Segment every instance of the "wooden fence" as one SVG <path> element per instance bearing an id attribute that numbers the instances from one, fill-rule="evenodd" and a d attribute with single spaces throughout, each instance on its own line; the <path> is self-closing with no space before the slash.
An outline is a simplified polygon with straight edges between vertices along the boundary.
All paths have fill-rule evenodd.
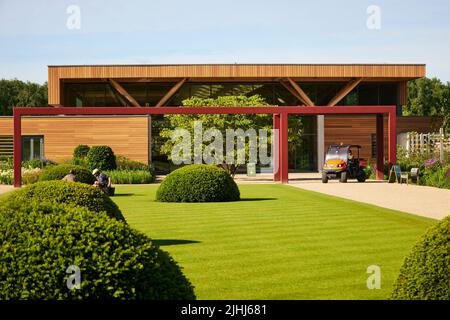
<path id="1" fill-rule="evenodd" d="M 413 153 L 432 153 L 439 154 L 441 160 L 443 163 L 444 156 L 444 152 L 450 152 L 450 136 L 445 134 L 443 128 L 441 128 L 438 133 L 421 133 L 411 132 L 407 133 L 406 140 L 406 149 L 408 154 Z"/>

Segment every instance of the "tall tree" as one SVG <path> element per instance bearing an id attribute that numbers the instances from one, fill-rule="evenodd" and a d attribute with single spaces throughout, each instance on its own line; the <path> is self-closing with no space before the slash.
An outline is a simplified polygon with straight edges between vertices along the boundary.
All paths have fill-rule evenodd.
<path id="1" fill-rule="evenodd" d="M 0 115 L 12 115 L 12 110 L 13 106 L 22 107 L 45 106 L 48 105 L 47 90 L 47 82 L 42 85 L 30 82 L 25 82 L 15 79 L 12 80 L 0 79 Z"/>
<path id="2" fill-rule="evenodd" d="M 408 103 L 404 110 L 406 115 L 429 116 L 436 116 L 443 117 L 444 121 L 444 126 L 448 130 L 450 126 L 450 83 L 443 84 L 438 78 L 422 78 L 414 81 L 410 81 L 408 85 Z"/>
<path id="3" fill-rule="evenodd" d="M 164 144 L 161 149 L 162 153 L 166 154 L 170 157 L 174 143 L 170 138 L 175 128 L 183 128 L 188 130 L 193 138 L 194 126 L 194 121 L 202 121 L 202 126 L 204 131 L 210 128 L 214 128 L 225 134 L 227 129 L 241 129 L 245 131 L 249 129 L 254 129 L 258 132 L 258 129 L 272 129 L 273 123 L 272 115 L 262 114 L 234 114 L 234 115 L 220 114 L 216 115 L 200 114 L 194 115 L 168 115 L 164 116 L 169 120 L 169 127 L 161 130 L 160 135 L 166 139 Z M 183 101 L 183 106 L 196 107 L 205 107 L 209 106 L 226 107 L 253 106 L 270 106 L 260 95 L 255 95 L 250 97 L 242 96 L 222 96 L 215 99 L 191 98 Z M 300 117 L 291 117 L 289 121 L 289 129 L 290 133 L 289 138 L 290 146 L 294 146 L 301 143 L 301 136 L 303 129 Z M 221 165 L 233 176 L 238 168 L 237 165 L 224 163 Z M 248 144 L 246 144 L 246 157 L 248 157 Z M 205 146 L 204 144 L 201 149 L 204 150 Z M 192 151 L 191 158 L 193 157 L 193 149 Z"/>

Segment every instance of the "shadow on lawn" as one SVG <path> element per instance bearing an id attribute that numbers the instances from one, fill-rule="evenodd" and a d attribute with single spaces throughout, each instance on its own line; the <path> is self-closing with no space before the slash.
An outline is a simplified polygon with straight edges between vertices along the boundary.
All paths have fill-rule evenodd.
<path id="1" fill-rule="evenodd" d="M 113 198 L 114 197 L 118 197 L 133 196 L 139 196 L 139 194 L 129 193 L 117 193 L 119 194 L 114 194 Z"/>
<path id="2" fill-rule="evenodd" d="M 259 201 L 274 200 L 279 200 L 276 198 L 242 198 L 238 201 Z"/>
<path id="3" fill-rule="evenodd" d="M 167 246 L 174 245 L 187 244 L 200 243 L 200 241 L 192 240 L 171 239 L 170 239 L 152 239 L 152 242 L 157 245 L 160 246 Z"/>

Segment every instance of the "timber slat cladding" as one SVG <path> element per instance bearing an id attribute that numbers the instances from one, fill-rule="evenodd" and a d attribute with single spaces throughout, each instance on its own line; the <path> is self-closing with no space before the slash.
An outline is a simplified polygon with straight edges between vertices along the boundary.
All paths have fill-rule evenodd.
<path id="1" fill-rule="evenodd" d="M 272 79 L 282 77 L 318 79 L 317 78 L 356 78 L 411 79 L 425 77 L 425 65 L 412 65 L 402 64 L 398 65 L 378 64 L 356 64 L 350 65 L 326 64 L 322 65 L 308 64 L 223 64 L 210 65 L 109 65 L 87 66 L 49 66 L 48 71 L 49 105 L 60 105 L 60 80 L 65 79 L 103 79 L 112 78 L 116 79 L 125 78 L 169 78 L 174 79 L 189 78 L 202 78 L 206 79 L 223 78 L 268 78 Z"/>
<path id="2" fill-rule="evenodd" d="M 13 136 L 11 135 L 0 135 L 0 156 L 12 156 L 13 154 Z"/>
<path id="3" fill-rule="evenodd" d="M 44 136 L 44 154 L 46 158 L 56 161 L 63 161 L 71 158 L 73 150 L 78 144 L 97 145 L 107 145 L 111 147 L 116 155 L 122 155 L 134 160 L 147 163 L 148 159 L 148 117 L 46 117 L 26 118 L 22 118 L 22 135 L 40 135 Z M 0 135 L 13 135 L 12 118 L 0 118 Z"/>

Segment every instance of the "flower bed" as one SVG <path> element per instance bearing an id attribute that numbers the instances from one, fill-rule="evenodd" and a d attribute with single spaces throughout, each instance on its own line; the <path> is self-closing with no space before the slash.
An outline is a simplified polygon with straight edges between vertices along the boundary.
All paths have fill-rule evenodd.
<path id="1" fill-rule="evenodd" d="M 39 178 L 43 171 L 41 168 L 22 168 L 22 183 L 25 184 L 29 184 L 37 182 Z M 0 184 L 12 185 L 14 180 L 13 178 L 14 174 L 13 173 L 13 169 L 0 169 Z"/>

